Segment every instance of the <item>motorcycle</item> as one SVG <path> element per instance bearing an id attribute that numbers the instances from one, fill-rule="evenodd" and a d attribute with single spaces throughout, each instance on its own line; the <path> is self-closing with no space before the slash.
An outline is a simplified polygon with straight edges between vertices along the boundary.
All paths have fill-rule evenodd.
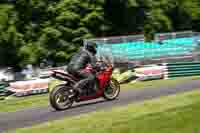
<path id="1" fill-rule="evenodd" d="M 75 77 L 71 75 L 65 71 L 55 70 L 52 71 L 52 77 L 61 80 L 66 82 L 56 86 L 50 93 L 50 98 L 49 96 L 50 101 L 50 105 L 56 110 L 64 110 L 70 108 L 74 102 L 78 102 L 87 101 L 95 99 L 102 97 L 107 100 L 112 100 L 116 99 L 119 95 L 120 91 L 120 85 L 118 81 L 112 77 L 113 66 L 111 64 L 107 65 L 109 64 L 102 62 L 101 63 L 99 71 L 94 70 L 90 65 L 85 68 L 84 71 L 88 72 L 92 72 L 96 71 L 96 83 L 93 84 L 95 85 L 85 85 L 82 93 L 78 95 L 76 94 L 78 93 L 73 87 L 80 79 Z M 92 88 L 96 88 L 95 90 Z"/>

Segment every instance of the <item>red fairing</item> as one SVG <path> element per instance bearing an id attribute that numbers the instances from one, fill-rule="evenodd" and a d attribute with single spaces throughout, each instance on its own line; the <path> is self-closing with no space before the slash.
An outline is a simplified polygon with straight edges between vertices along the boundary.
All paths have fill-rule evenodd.
<path id="1" fill-rule="evenodd" d="M 108 67 L 105 71 L 100 72 L 98 76 L 97 77 L 99 81 L 99 85 L 101 86 L 99 86 L 100 90 L 104 89 L 104 88 L 106 84 L 110 79 L 112 74 L 112 67 Z"/>
<path id="2" fill-rule="evenodd" d="M 99 84 L 99 89 L 97 93 L 95 94 L 97 95 L 89 96 L 82 96 L 80 97 L 80 101 L 83 101 L 95 99 L 102 96 L 103 94 L 106 83 L 110 80 L 112 73 L 112 67 L 107 68 L 105 71 L 100 72 L 99 75 L 97 75 L 98 80 Z M 86 69 L 86 71 L 93 71 L 90 69 Z"/>

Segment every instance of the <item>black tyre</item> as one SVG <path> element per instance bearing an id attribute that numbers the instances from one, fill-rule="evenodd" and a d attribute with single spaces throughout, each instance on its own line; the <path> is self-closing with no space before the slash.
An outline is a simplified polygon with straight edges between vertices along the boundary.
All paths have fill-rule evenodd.
<path id="1" fill-rule="evenodd" d="M 70 87 L 63 85 L 59 85 L 55 87 L 50 93 L 50 98 L 49 96 L 50 101 L 50 105 L 56 110 L 65 110 L 71 107 L 74 101 L 73 98 L 69 98 L 71 87 Z"/>
<path id="2" fill-rule="evenodd" d="M 119 95 L 120 91 L 120 85 L 118 81 L 116 79 L 112 78 L 109 83 L 104 90 L 104 94 L 103 97 L 107 100 L 112 100 L 116 99 Z"/>

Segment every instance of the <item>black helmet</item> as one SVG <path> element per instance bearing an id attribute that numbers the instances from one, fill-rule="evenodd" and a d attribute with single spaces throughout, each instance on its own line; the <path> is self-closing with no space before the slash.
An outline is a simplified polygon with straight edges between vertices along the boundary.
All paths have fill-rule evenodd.
<path id="1" fill-rule="evenodd" d="M 97 51 L 96 48 L 97 50 L 97 44 L 94 42 L 89 42 L 85 45 L 85 49 L 89 51 L 90 52 L 95 55 Z"/>

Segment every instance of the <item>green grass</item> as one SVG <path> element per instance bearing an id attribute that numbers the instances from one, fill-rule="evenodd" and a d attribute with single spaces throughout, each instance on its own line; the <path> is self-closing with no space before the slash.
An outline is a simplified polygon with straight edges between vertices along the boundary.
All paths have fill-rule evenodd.
<path id="1" fill-rule="evenodd" d="M 108 111 L 104 111 L 87 114 L 71 118 L 66 118 L 62 120 L 53 121 L 43 124 L 39 125 L 29 128 L 18 129 L 15 131 L 11 131 L 8 133 L 45 133 L 81 133 L 140 133 L 200 133 L 200 125 L 199 127 L 200 119 L 199 115 L 200 111 L 200 90 L 191 92 L 174 96 L 165 97 L 158 99 L 132 105 L 129 105 L 125 107 L 119 107 Z"/>
<path id="2" fill-rule="evenodd" d="M 26 97 L 18 98 L 14 98 L 6 100 L 4 100 L 0 101 L 0 107 L 1 105 L 0 112 L 13 112 L 18 110 L 22 110 L 23 109 L 32 107 L 47 106 L 48 104 L 48 96 L 47 94 L 43 94 L 41 95 L 35 95 Z"/>
<path id="3" fill-rule="evenodd" d="M 0 101 L 3 100 L 4 100 L 5 96 L 0 96 Z"/>
<path id="4" fill-rule="evenodd" d="M 134 83 L 124 84 L 120 86 L 124 89 L 139 89 L 146 88 L 144 89 L 153 88 L 157 88 L 165 86 L 172 86 L 183 83 L 188 82 L 192 80 L 200 80 L 200 77 L 198 76 L 194 76 L 196 77 L 185 77 L 173 79 L 163 80 L 159 80 L 145 81 L 141 81 Z"/>
<path id="5" fill-rule="evenodd" d="M 29 108 L 37 107 L 46 106 L 49 104 L 48 98 L 48 94 L 44 95 L 40 95 L 30 96 L 22 98 L 18 98 L 0 101 L 0 107 L 4 107 L 2 108 L 0 108 L 0 112 L 12 112 Z M 122 90 L 133 89 L 139 89 L 156 87 L 174 85 L 182 83 L 187 81 L 199 79 L 198 77 L 190 77 L 186 78 L 178 78 L 175 80 L 157 80 L 151 81 L 139 82 L 132 84 L 126 84 L 121 86 Z M 54 83 L 50 85 L 52 87 L 59 83 L 60 82 L 55 81 Z"/>

